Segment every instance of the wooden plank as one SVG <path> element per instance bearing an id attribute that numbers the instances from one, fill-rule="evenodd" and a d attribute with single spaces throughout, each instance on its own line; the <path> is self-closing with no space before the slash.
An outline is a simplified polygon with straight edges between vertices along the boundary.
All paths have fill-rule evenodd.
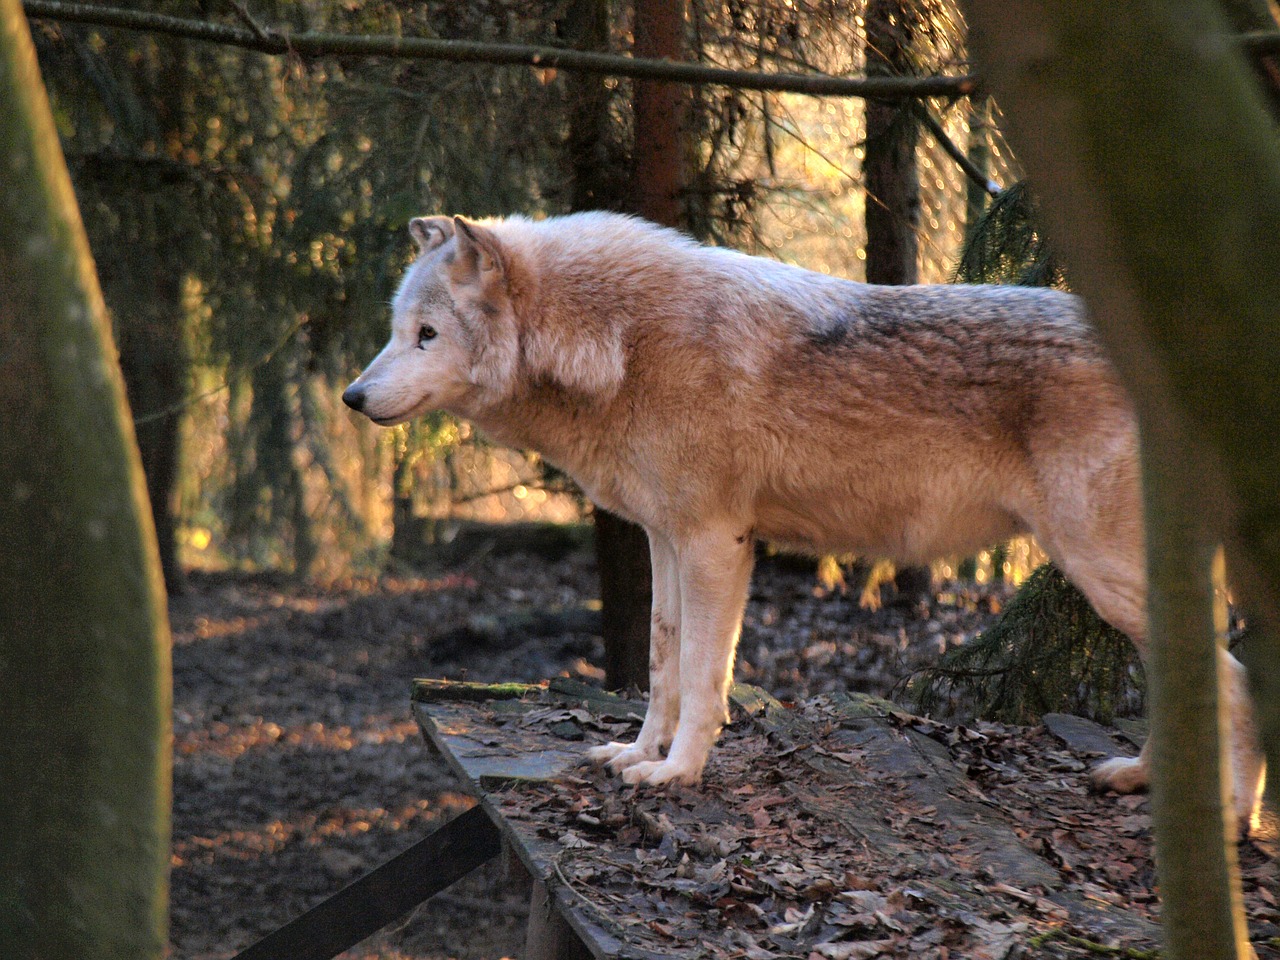
<path id="1" fill-rule="evenodd" d="M 520 714 L 511 714 L 515 721 L 508 726 L 498 726 L 491 711 L 478 710 L 467 703 L 428 703 L 416 702 L 414 711 L 425 736 L 476 797 L 510 783 L 551 780 L 570 771 L 582 761 L 582 746 L 565 741 L 563 746 L 542 736 L 532 737 L 519 727 Z"/>
<path id="2" fill-rule="evenodd" d="M 1061 713 L 1049 713 L 1042 716 L 1042 724 L 1059 740 L 1081 755 L 1107 758 L 1119 755 L 1132 755 L 1133 751 L 1128 743 L 1113 736 L 1106 728 L 1085 718 Z"/>
<path id="3" fill-rule="evenodd" d="M 853 735 L 847 739 L 864 750 L 869 769 L 889 772 L 901 783 L 907 797 L 921 807 L 931 809 L 931 818 L 941 826 L 956 848 L 1008 884 L 1018 888 L 1043 888 L 1052 901 L 1063 907 L 1072 921 L 1104 938 L 1123 937 L 1154 942 L 1160 939 L 1156 924 L 1102 904 L 1063 882 L 1056 868 L 1017 837 L 1013 819 L 996 803 L 986 799 L 973 799 L 966 774 L 954 764 L 946 747 L 916 730 L 891 726 L 887 721 L 892 714 L 927 725 L 931 722 L 910 716 L 886 701 L 855 694 L 834 696 L 831 701 Z M 895 840 L 895 855 L 924 868 L 931 851 L 927 848 L 905 849 Z M 848 777 L 848 765 L 835 766 L 818 757 L 809 762 L 837 781 Z M 1090 721 L 1072 717 L 1083 725 L 1090 725 Z M 879 712 L 887 705 L 891 714 Z"/>
<path id="4" fill-rule="evenodd" d="M 876 897 L 859 890 L 907 890 L 906 915 L 933 917 L 976 950 L 986 936 L 1033 937 L 1065 924 L 1102 942 L 1148 945 L 1159 939 L 1155 925 L 1065 865 L 998 802 L 984 795 L 966 770 L 965 744 L 982 744 L 984 734 L 912 717 L 890 702 L 860 695 L 833 695 L 792 707 L 753 687 L 737 686 L 730 695 L 735 719 L 716 751 L 707 783 L 693 791 L 634 789 L 581 764 L 586 740 L 628 739 L 636 730 L 612 730 L 645 707 L 572 682 L 561 683 L 502 700 L 452 699 L 444 685 L 414 704 L 425 735 L 478 796 L 532 876 L 545 886 L 542 900 L 563 920 L 548 943 L 572 930 L 595 958 L 654 958 L 679 954 L 730 958 L 763 935 L 794 939 L 771 955 L 810 955 L 817 941 L 802 941 L 810 928 L 840 932 L 820 919 L 827 910 L 837 917 Z M 788 863 L 812 863 L 822 884 L 807 892 L 792 886 Z M 765 838 L 795 823 L 797 840 L 773 847 Z M 855 862 L 870 886 L 839 887 Z M 1105 806 L 1084 816 L 1106 819 L 1114 808 Z M 892 919 L 876 935 L 894 934 Z M 1016 747 L 1025 734 L 1005 733 Z M 1060 762 L 1084 764 L 1064 753 Z M 1044 957 L 1067 955 L 1047 948 Z M 810 927 L 793 918 L 811 916 Z M 713 924 L 697 919 L 709 911 Z"/>
<path id="5" fill-rule="evenodd" d="M 543 729 L 528 733 L 523 721 L 541 711 L 563 707 L 567 721 L 573 708 L 596 714 L 641 720 L 646 706 L 571 680 L 558 677 L 546 686 L 519 684 L 482 684 L 432 680 L 415 680 L 413 699 L 415 714 L 426 737 L 477 796 L 510 784 L 554 780 L 582 764 L 584 751 L 579 737 L 548 741 Z"/>
<path id="6" fill-rule="evenodd" d="M 505 818 L 491 797 L 494 792 L 534 786 L 572 775 L 583 764 L 584 746 L 579 742 L 548 736 L 545 729 L 528 730 L 523 723 L 538 711 L 588 709 L 593 715 L 642 718 L 645 705 L 571 680 L 556 678 L 545 687 L 531 687 L 518 691 L 515 685 L 504 684 L 494 687 L 500 697 L 484 702 L 480 684 L 459 685 L 444 681 L 416 681 L 413 709 L 425 737 L 500 827 L 503 838 L 544 893 L 538 907 L 550 907 L 564 925 L 534 935 L 567 938 L 570 951 L 578 949 L 572 938 L 598 960 L 665 960 L 664 955 L 634 948 L 601 924 L 597 916 L 559 881 L 554 863 L 564 848 L 538 835 L 534 827 Z"/>
<path id="7" fill-rule="evenodd" d="M 421 841 L 237 955 L 233 960 L 327 960 L 350 948 L 447 887 L 501 851 L 500 832 L 487 812 L 478 805 L 445 824 Z"/>

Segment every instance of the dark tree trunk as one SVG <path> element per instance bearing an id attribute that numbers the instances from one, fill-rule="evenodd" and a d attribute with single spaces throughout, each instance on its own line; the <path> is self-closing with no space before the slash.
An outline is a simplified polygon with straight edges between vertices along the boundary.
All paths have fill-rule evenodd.
<path id="1" fill-rule="evenodd" d="M 868 283 L 900 285 L 918 283 L 918 230 L 920 215 L 920 193 L 916 154 L 919 132 L 911 101 L 866 101 L 866 143 L 863 169 L 865 190 L 866 278 Z M 915 10 L 904 0 L 871 0 L 866 9 L 866 71 L 868 76 L 893 76 L 909 74 Z M 899 567 L 894 583 L 901 600 L 911 603 L 929 596 L 932 586 L 931 570 L 926 566 Z"/>
<path id="2" fill-rule="evenodd" d="M 167 591 L 180 592 L 185 585 L 177 550 L 177 501 L 181 467 L 181 427 L 190 371 L 182 298 L 185 259 L 182 255 L 185 223 L 173 224 L 173 201 L 161 193 L 183 188 L 162 182 L 154 171 L 113 172 L 120 182 L 99 185 L 120 211 L 120 227 L 96 236 L 104 292 L 114 315 L 116 340 L 131 411 L 138 420 L 136 432 Z M 150 100 L 162 143 L 179 143 L 187 134 L 183 117 L 187 77 L 181 41 L 163 45 L 150 69 L 140 68 L 138 74 L 143 94 Z M 120 193 L 133 199 L 127 205 L 119 200 Z"/>
<path id="3" fill-rule="evenodd" d="M 673 227 L 685 227 L 682 192 L 686 171 L 684 139 L 689 100 L 688 90 L 675 84 L 651 81 L 636 81 L 633 102 L 635 135 L 634 158 L 635 162 L 633 211 L 651 221 Z M 683 60 L 685 51 L 685 0 L 635 0 L 634 53 L 637 57 Z"/>
<path id="4" fill-rule="evenodd" d="M 607 210 L 624 213 L 627 209 L 628 178 L 630 163 L 625 146 L 621 141 L 622 132 L 611 113 L 612 102 L 616 95 L 604 75 L 573 71 L 566 77 L 569 123 L 566 143 L 569 204 L 572 211 Z M 609 43 L 610 0 L 571 0 L 559 31 L 565 42 L 575 49 L 590 51 L 606 51 Z"/>
<path id="5" fill-rule="evenodd" d="M 594 514 L 596 559 L 599 578 L 607 687 L 614 689 L 633 687 L 644 690 L 649 686 L 648 664 L 652 591 L 647 536 L 641 528 L 598 508 Z M 628 164 L 610 108 L 613 94 L 603 76 L 574 72 L 567 81 L 570 122 L 566 146 L 570 181 L 570 206 L 573 211 L 600 209 L 645 213 L 628 195 Z M 582 50 L 606 50 L 609 36 L 609 0 L 574 0 L 567 9 L 561 32 L 570 45 Z M 640 96 L 637 92 L 637 128 L 639 132 Z M 637 55 L 642 36 L 637 28 Z M 641 147 L 637 146 L 637 168 Z"/>
<path id="6" fill-rule="evenodd" d="M 918 229 L 920 214 L 920 196 L 916 154 L 919 132 L 911 101 L 866 101 L 866 146 L 863 166 L 864 184 L 867 194 L 865 207 L 867 283 L 909 285 L 918 281 Z M 905 0 L 871 0 L 866 9 L 866 71 L 868 76 L 892 76 L 910 73 L 909 57 L 915 13 Z"/>
<path id="7" fill-rule="evenodd" d="M 574 210 L 607 209 L 632 212 L 664 225 L 681 226 L 681 188 L 684 166 L 682 135 L 686 93 L 676 85 L 637 81 L 633 101 L 635 134 L 634 159 L 630 178 L 609 109 L 611 93 L 603 77 L 579 73 L 569 78 L 570 124 L 567 148 L 571 180 L 570 204 Z M 607 687 L 648 689 L 648 660 L 652 591 L 647 535 L 640 527 L 597 509 L 595 539 L 603 617 Z M 682 59 L 685 15 L 683 0 L 637 0 L 635 11 L 635 56 Z M 567 42 L 580 49 L 604 50 L 608 44 L 608 0 L 574 0 L 566 14 L 563 30 Z"/>
<path id="8" fill-rule="evenodd" d="M 631 687 L 648 689 L 648 660 L 652 597 L 651 572 L 647 537 L 640 527 L 598 511 L 596 523 L 596 548 L 600 571 L 606 654 L 606 685 L 614 688 Z M 687 91 L 674 84 L 637 80 L 633 100 L 634 122 L 634 169 L 631 196 L 623 199 L 622 207 L 665 226 L 683 227 L 681 190 L 685 169 L 683 141 Z M 641 57 L 684 59 L 685 0 L 635 0 L 634 55 Z"/>
<path id="9" fill-rule="evenodd" d="M 612 689 L 636 688 L 647 691 L 649 685 L 649 654 L 652 596 L 650 559 L 647 537 L 643 529 L 608 512 L 597 509 L 594 515 L 596 555 L 602 606 L 602 632 L 605 643 L 605 684 Z"/>
<path id="10" fill-rule="evenodd" d="M 138 295 L 115 299 L 117 343 L 130 407 L 139 421 L 135 427 L 166 586 L 170 593 L 180 592 L 185 585 L 177 549 L 177 494 L 181 463 L 180 429 L 188 377 L 189 359 L 183 333 L 181 306 L 180 276 L 161 253 L 162 242 L 155 230 L 146 230 L 147 242 L 156 245 L 127 260 L 122 269 L 145 265 L 147 278 L 132 278 L 112 292 L 136 291 Z M 150 280 L 150 297 L 146 298 L 145 281 Z M 140 205 L 150 206 L 145 198 Z"/>

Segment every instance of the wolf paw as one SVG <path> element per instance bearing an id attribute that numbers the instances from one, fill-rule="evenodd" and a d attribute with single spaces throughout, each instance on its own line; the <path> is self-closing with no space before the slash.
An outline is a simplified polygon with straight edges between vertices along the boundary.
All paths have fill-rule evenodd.
<path id="1" fill-rule="evenodd" d="M 657 760 L 661 753 L 656 749 L 647 749 L 638 744 L 611 743 L 589 749 L 586 757 L 593 763 L 600 765 L 607 765 L 612 772 L 619 773 L 638 763 Z"/>
<path id="2" fill-rule="evenodd" d="M 623 771 L 622 778 L 626 783 L 635 785 L 643 783 L 655 786 L 674 784 L 691 786 L 698 784 L 701 778 L 701 770 L 685 767 L 668 759 L 659 761 L 644 761 L 635 763 Z"/>
<path id="3" fill-rule="evenodd" d="M 592 763 L 598 765 L 605 765 L 634 745 L 617 742 L 611 742 L 606 744 L 593 747 L 586 751 L 586 757 Z"/>
<path id="4" fill-rule="evenodd" d="M 1147 765 L 1140 756 L 1135 758 L 1117 757 L 1106 761 L 1093 768 L 1089 775 L 1092 786 L 1099 791 L 1109 790 L 1124 794 L 1140 792 L 1148 789 L 1149 773 Z"/>

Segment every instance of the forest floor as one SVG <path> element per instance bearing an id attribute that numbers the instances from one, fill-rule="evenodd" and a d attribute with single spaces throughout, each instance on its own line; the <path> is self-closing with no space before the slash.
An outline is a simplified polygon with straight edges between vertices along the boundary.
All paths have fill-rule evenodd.
<path id="1" fill-rule="evenodd" d="M 188 590 L 170 601 L 174 640 L 175 758 L 171 940 L 174 960 L 224 960 L 421 838 L 470 803 L 443 763 L 430 756 L 410 712 L 410 683 L 414 677 L 532 682 L 562 675 L 598 683 L 601 642 L 588 632 L 532 637 L 521 627 L 528 613 L 566 612 L 570 624 L 597 591 L 591 558 L 580 553 L 556 562 L 524 555 L 481 557 L 434 577 L 390 577 L 321 590 L 269 575 L 193 573 Z M 942 590 L 929 604 L 865 611 L 855 597 L 819 588 L 813 575 L 769 565 L 755 577 L 739 652 L 737 676 L 788 701 L 833 691 L 858 691 L 900 699 L 903 678 L 985 627 L 1008 595 L 1003 587 Z M 494 861 L 349 953 L 348 960 L 433 960 L 519 956 L 529 893 Z M 1241 846 L 1255 942 L 1276 933 L 1270 858 L 1248 842 Z M 1126 839 L 1125 883 L 1151 888 L 1145 799 L 1128 799 L 1122 812 L 1135 826 Z"/>

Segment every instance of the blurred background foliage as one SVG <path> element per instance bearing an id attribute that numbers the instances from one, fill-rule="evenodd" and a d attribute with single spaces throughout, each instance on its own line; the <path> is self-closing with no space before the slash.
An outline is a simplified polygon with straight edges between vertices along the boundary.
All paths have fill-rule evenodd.
<path id="1" fill-rule="evenodd" d="M 566 74 L 552 70 L 378 59 L 303 61 L 151 35 L 34 20 L 38 50 L 110 309 L 143 453 L 170 589 L 181 589 L 184 568 L 219 566 L 280 569 L 324 581 L 374 571 L 442 533 L 441 522 L 456 519 L 574 521 L 588 508 L 563 479 L 547 475 L 534 455 L 497 450 L 444 414 L 386 431 L 348 415 L 337 400 L 341 389 L 379 349 L 388 329 L 388 301 L 413 249 L 405 228 L 410 216 L 435 213 L 552 215 L 569 209 L 572 161 Z M 696 236 L 856 279 L 864 278 L 866 194 L 859 179 L 866 148 L 863 101 L 703 87 L 693 91 L 685 219 Z M 987 193 L 962 173 L 942 137 L 988 179 L 1011 185 L 1020 178 L 989 100 L 902 102 L 890 127 L 912 134 L 919 185 L 919 275 L 924 282 L 953 279 L 964 238 L 985 214 Z M 867 4 L 860 0 L 690 0 L 687 25 L 689 59 L 737 68 L 860 76 L 867 66 Z M 571 0 L 427 0 L 259 0 L 249 12 L 272 27 L 561 45 L 574 35 Z M 965 24 L 952 0 L 904 0 L 891 16 L 907 28 L 906 70 L 923 75 L 966 71 Z M 590 147 L 625 183 L 631 138 L 630 81 L 609 79 L 611 131 Z M 235 5 L 203 0 L 158 0 L 156 12 L 240 24 Z M 609 4 L 610 50 L 630 47 L 631 4 Z M 1009 265 L 973 278 L 1026 281 Z M 979 572 L 1002 576 L 1009 555 L 997 554 Z"/>

